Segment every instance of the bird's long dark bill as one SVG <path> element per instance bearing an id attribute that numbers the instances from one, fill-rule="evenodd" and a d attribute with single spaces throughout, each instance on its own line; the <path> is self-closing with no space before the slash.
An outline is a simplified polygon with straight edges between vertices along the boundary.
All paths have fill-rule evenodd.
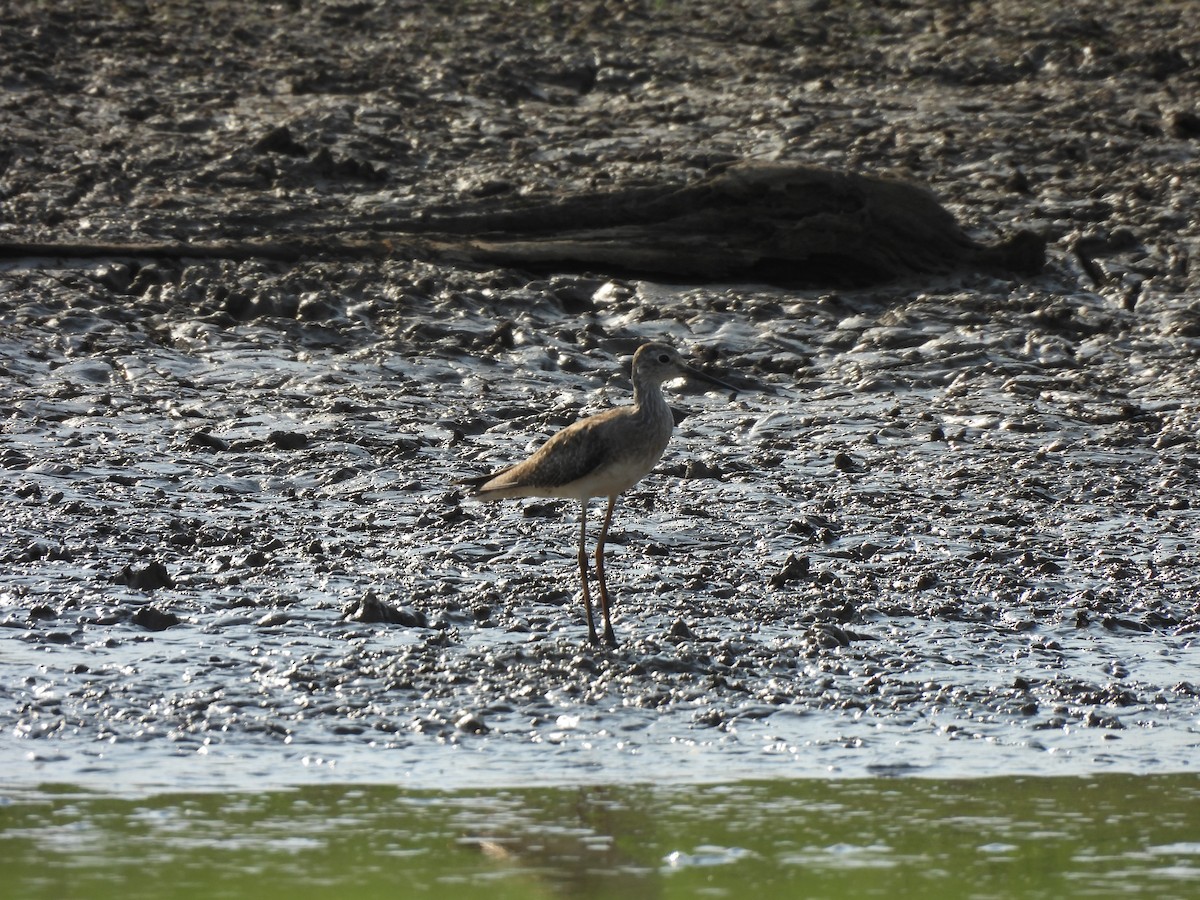
<path id="1" fill-rule="evenodd" d="M 687 371 L 688 376 L 731 391 L 735 395 L 741 391 L 732 385 L 692 367 L 688 366 Z"/>

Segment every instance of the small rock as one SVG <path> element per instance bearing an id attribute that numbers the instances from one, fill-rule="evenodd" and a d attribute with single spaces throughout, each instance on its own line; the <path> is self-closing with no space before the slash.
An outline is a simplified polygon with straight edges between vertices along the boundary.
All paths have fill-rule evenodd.
<path id="1" fill-rule="evenodd" d="M 289 156 L 303 157 L 308 155 L 308 149 L 302 144 L 296 141 L 287 125 L 281 125 L 269 131 L 255 142 L 251 149 L 258 153 L 277 153 Z"/>
<path id="2" fill-rule="evenodd" d="M 46 544 L 39 542 L 35 542 L 28 545 L 17 557 L 17 562 L 34 562 L 45 558 L 50 555 L 50 549 Z"/>
<path id="3" fill-rule="evenodd" d="M 382 600 L 372 591 L 368 591 L 363 597 L 348 604 L 342 615 L 343 620 L 370 623 L 398 624 L 405 627 L 422 628 L 428 627 L 428 620 L 424 613 L 409 607 L 396 607 Z"/>
<path id="4" fill-rule="evenodd" d="M 491 730 L 482 719 L 476 714 L 470 711 L 462 710 L 457 715 L 454 722 L 455 728 L 461 731 L 472 734 L 485 734 Z"/>
<path id="5" fill-rule="evenodd" d="M 131 283 L 124 293 L 133 296 L 144 296 L 157 287 L 171 282 L 174 278 L 169 271 L 156 265 L 148 265 L 140 268 L 134 276 Z"/>
<path id="6" fill-rule="evenodd" d="M 277 447 L 284 450 L 295 450 L 302 449 L 308 446 L 309 440 L 306 434 L 299 432 L 288 432 L 280 430 L 275 430 L 270 433 L 268 437 L 268 442 Z"/>
<path id="7" fill-rule="evenodd" d="M 719 479 L 724 475 L 719 467 L 708 463 L 702 460 L 693 459 L 689 459 L 685 465 L 683 477 L 687 479 Z"/>
<path id="8" fill-rule="evenodd" d="M 254 550 L 239 559 L 233 561 L 234 567 L 241 568 L 260 568 L 266 565 L 270 561 L 268 555 L 261 550 Z"/>
<path id="9" fill-rule="evenodd" d="M 300 321 L 313 322 L 325 322 L 345 317 L 345 309 L 333 298 L 316 291 L 302 293 L 298 299 L 295 314 L 295 318 Z"/>
<path id="10" fill-rule="evenodd" d="M 835 456 L 833 461 L 834 465 L 838 470 L 848 472 L 861 471 L 862 466 L 848 454 L 844 452 L 838 452 Z"/>
<path id="11" fill-rule="evenodd" d="M 95 281 L 115 293 L 124 293 L 128 291 L 133 281 L 133 275 L 128 266 L 122 263 L 106 263 L 94 272 L 92 276 Z"/>
<path id="12" fill-rule="evenodd" d="M 808 556 L 797 557 L 790 552 L 782 568 L 769 578 L 768 583 L 770 587 L 777 588 L 803 579 L 808 575 L 810 566 Z"/>
<path id="13" fill-rule="evenodd" d="M 851 635 L 839 626 L 829 623 L 823 623 L 812 632 L 812 637 L 817 644 L 825 649 L 832 649 L 848 647 L 851 642 Z"/>
<path id="14" fill-rule="evenodd" d="M 226 441 L 207 432 L 201 431 L 193 434 L 189 437 L 187 442 L 189 446 L 207 449 L 217 452 L 223 452 L 229 450 L 229 443 Z"/>
<path id="15" fill-rule="evenodd" d="M 163 587 L 174 587 L 174 582 L 163 563 L 154 561 L 141 568 L 136 569 L 131 565 L 127 565 L 112 579 L 115 583 L 127 585 L 138 590 L 150 592 Z"/>
<path id="16" fill-rule="evenodd" d="M 139 609 L 133 616 L 133 622 L 143 628 L 150 631 L 163 631 L 180 624 L 181 620 L 176 614 L 158 609 L 152 606 L 147 606 Z"/>
<path id="17" fill-rule="evenodd" d="M 923 572 L 918 575 L 913 584 L 913 589 L 919 591 L 928 590 L 938 584 L 938 578 L 936 574 L 931 572 Z"/>
<path id="18" fill-rule="evenodd" d="M 605 283 L 598 279 L 565 277 L 551 280 L 549 285 L 551 294 L 561 303 L 565 312 L 570 315 L 578 315 L 592 312 L 595 307 L 595 296 Z"/>
<path id="19" fill-rule="evenodd" d="M 681 619 L 676 619 L 672 625 L 668 633 L 668 637 L 692 640 L 696 637 L 694 633 L 686 623 Z"/>
<path id="20" fill-rule="evenodd" d="M 1174 110 L 1166 118 L 1167 127 L 1172 136 L 1182 139 L 1189 139 L 1200 138 L 1200 113 L 1192 110 Z"/>
<path id="21" fill-rule="evenodd" d="M 498 324 L 488 336 L 482 340 L 485 348 L 511 350 L 515 348 L 515 340 L 514 335 L 515 323 L 510 320 L 504 320 Z"/>

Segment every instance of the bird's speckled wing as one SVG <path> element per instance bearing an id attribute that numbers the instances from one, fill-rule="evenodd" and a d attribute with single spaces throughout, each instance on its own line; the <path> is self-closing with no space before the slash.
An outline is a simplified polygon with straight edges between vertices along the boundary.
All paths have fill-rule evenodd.
<path id="1" fill-rule="evenodd" d="M 613 409 L 577 422 L 553 436 L 527 460 L 480 481 L 476 495 L 481 499 L 497 499 L 520 496 L 556 496 L 558 490 L 586 478 L 614 458 L 610 437 L 613 428 L 628 412 L 623 409 Z"/>

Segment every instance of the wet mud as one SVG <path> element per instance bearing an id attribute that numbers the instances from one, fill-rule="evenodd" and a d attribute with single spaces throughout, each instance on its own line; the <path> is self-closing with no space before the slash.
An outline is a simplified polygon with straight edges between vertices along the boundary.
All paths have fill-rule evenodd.
<path id="1" fill-rule="evenodd" d="M 311 3 L 197 13 L 190 4 L 11 5 L 0 20 L 3 239 L 145 240 L 272 236 L 475 198 L 684 180 L 731 158 L 780 158 L 870 172 L 897 171 L 931 185 L 962 222 L 1033 230 L 1051 243 L 1044 274 L 925 276 L 862 291 L 658 283 L 614 276 L 471 270 L 402 259 L 310 262 L 25 259 L 0 266 L 0 627 L 0 734 L 19 780 L 248 786 L 325 775 L 429 784 L 712 778 L 864 771 L 937 774 L 1182 770 L 1194 765 L 1198 713 L 1200 292 L 1197 270 L 1198 41 L 1172 5 L 1095 4 L 1091 15 L 1020 2 L 980 9 L 824 4 L 681 5 L 596 3 L 577 11 L 482 2 L 452 5 Z M 628 357 L 645 340 L 669 339 L 741 392 L 734 398 L 681 384 L 669 391 L 681 421 L 660 467 L 621 499 L 608 549 L 620 649 L 586 647 L 573 552 L 577 507 L 557 500 L 471 505 L 454 481 L 514 461 L 577 416 L 629 401 Z"/>

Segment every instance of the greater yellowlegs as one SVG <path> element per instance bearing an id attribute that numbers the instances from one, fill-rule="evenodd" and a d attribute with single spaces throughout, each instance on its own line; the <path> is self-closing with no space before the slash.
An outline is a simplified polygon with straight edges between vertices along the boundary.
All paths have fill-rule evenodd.
<path id="1" fill-rule="evenodd" d="M 607 509 L 594 553 L 606 643 L 615 647 L 617 643 L 610 619 L 610 600 L 605 579 L 603 550 L 618 496 L 650 472 L 664 452 L 673 430 L 674 418 L 660 388 L 664 382 L 679 377 L 692 377 L 735 392 L 736 388 L 688 365 L 674 348 L 662 343 L 646 343 L 635 352 L 632 367 L 634 404 L 609 410 L 580 420 L 557 433 L 527 459 L 496 473 L 466 479 L 462 482 L 473 487 L 472 497 L 482 500 L 497 500 L 514 497 L 548 497 L 578 499 L 581 503 L 578 558 L 590 643 L 599 644 L 592 611 L 586 546 L 588 505 L 591 497 L 608 497 Z"/>

